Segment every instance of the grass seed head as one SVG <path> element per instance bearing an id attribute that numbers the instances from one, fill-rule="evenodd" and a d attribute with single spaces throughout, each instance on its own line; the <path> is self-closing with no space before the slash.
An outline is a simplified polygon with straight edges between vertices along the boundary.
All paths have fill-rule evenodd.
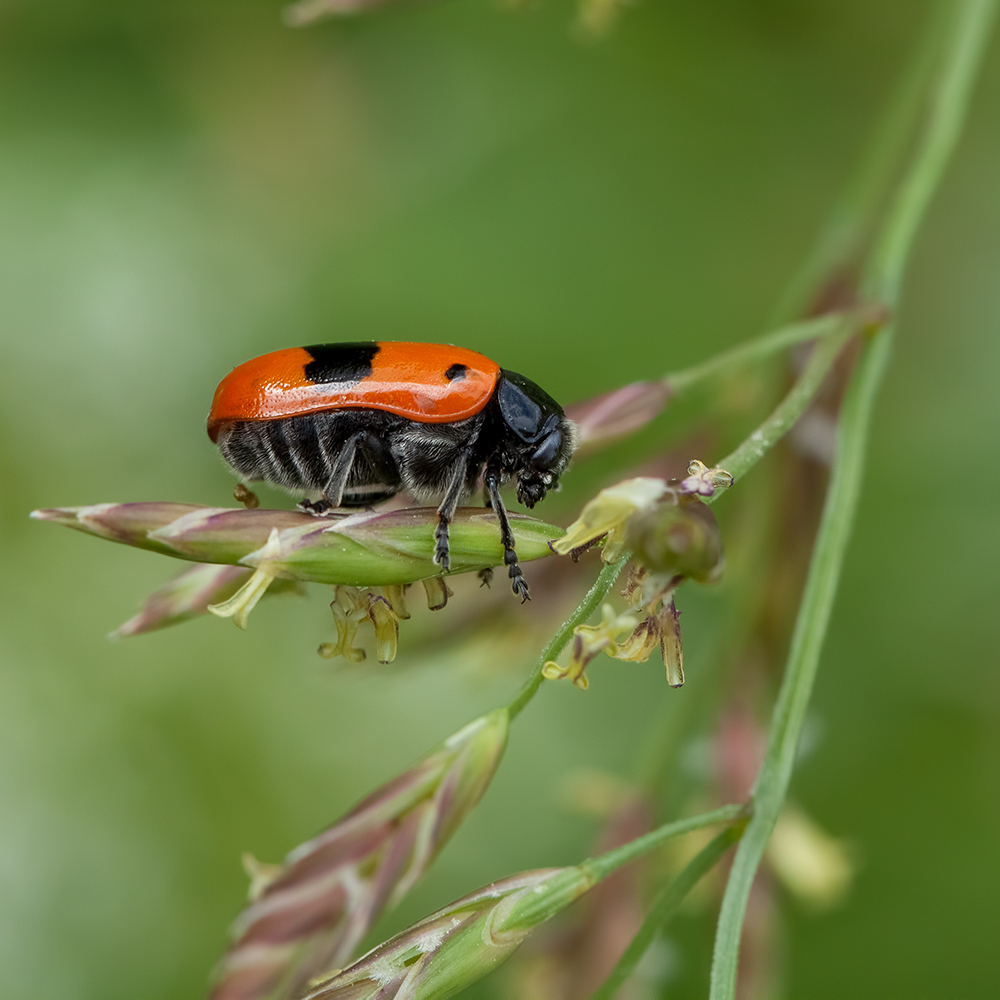
<path id="1" fill-rule="evenodd" d="M 349 967 L 315 986 L 303 1000 L 447 1000 L 489 973 L 512 954 L 535 928 L 558 913 L 594 885 L 594 878 L 582 867 L 527 872 L 501 880 L 465 897 L 422 920 L 376 948 Z"/>
<path id="2" fill-rule="evenodd" d="M 253 865 L 252 901 L 233 926 L 234 943 L 218 969 L 211 1000 L 274 1000 L 298 996 L 312 978 L 345 963 L 381 912 L 399 900 L 419 878 L 489 786 L 506 744 L 508 716 L 506 709 L 493 711 L 460 730 L 420 761 L 368 797 L 333 826 L 291 852 L 282 866 Z"/>

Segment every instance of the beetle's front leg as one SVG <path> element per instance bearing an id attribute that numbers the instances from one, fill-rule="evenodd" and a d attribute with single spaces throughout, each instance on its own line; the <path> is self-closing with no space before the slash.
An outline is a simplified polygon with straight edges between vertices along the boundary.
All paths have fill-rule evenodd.
<path id="1" fill-rule="evenodd" d="M 500 492 L 500 478 L 496 470 L 488 469 L 484 477 L 484 484 L 492 506 L 498 518 L 502 544 L 504 548 L 504 562 L 507 566 L 512 590 L 515 594 L 521 597 L 522 603 L 530 599 L 528 586 L 518 562 L 515 546 L 515 540 L 510 525 L 508 516 Z"/>

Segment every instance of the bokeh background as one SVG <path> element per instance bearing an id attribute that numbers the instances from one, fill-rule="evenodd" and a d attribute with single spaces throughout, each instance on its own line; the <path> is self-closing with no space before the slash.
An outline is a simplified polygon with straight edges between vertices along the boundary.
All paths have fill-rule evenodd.
<path id="1" fill-rule="evenodd" d="M 112 644 L 104 637 L 179 565 L 26 519 L 31 508 L 142 498 L 230 504 L 232 483 L 203 432 L 214 384 L 233 364 L 277 347 L 342 339 L 422 339 L 466 344 L 533 378 L 565 403 L 692 363 L 759 332 L 875 125 L 876 115 L 918 34 L 925 5 L 901 0 L 726 0 L 635 3 L 602 40 L 581 38 L 569 4 L 545 0 L 514 10 L 483 0 L 405 3 L 345 22 L 291 30 L 274 1 L 7 0 L 0 15 L 0 759 L 0 997 L 75 1000 L 197 998 L 246 894 L 240 852 L 273 861 L 441 738 L 514 692 L 528 659 L 403 638 L 396 665 L 346 668 L 314 654 L 331 629 L 324 594 L 263 602 L 246 634 L 214 618 Z M 782 899 L 780 937 L 786 995 L 800 998 L 995 997 L 1000 965 L 995 941 L 1000 893 L 1000 628 L 997 610 L 1000 299 L 1000 46 L 993 46 L 956 159 L 923 229 L 908 274 L 897 347 L 877 413 L 866 488 L 816 692 L 810 753 L 796 774 L 792 794 L 828 831 L 851 842 L 860 867 L 848 900 L 822 915 Z M 667 699 L 687 696 L 719 618 L 715 597 L 693 593 L 684 603 L 690 684 L 672 693 L 655 665 L 595 664 L 589 693 L 549 684 L 519 722 L 495 785 L 417 892 L 381 925 L 382 934 L 499 874 L 579 860 L 591 847 L 596 821 L 567 809 L 560 789 L 576 767 L 629 777 Z M 703 996 L 713 913 L 702 910 L 681 919 L 666 996 Z M 565 524 L 602 474 L 589 465 L 543 513 Z M 463 612 L 458 598 L 436 619 L 420 618 L 413 635 L 446 634 Z M 497 978 L 475 994 L 497 996 Z"/>

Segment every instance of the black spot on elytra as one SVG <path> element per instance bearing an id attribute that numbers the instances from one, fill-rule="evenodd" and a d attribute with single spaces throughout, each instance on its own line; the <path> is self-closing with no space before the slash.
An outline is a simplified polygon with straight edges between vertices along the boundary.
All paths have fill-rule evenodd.
<path id="1" fill-rule="evenodd" d="M 349 342 L 336 344 L 314 345 L 303 348 L 313 359 L 304 366 L 304 374 L 309 381 L 315 384 L 323 384 L 340 383 L 355 384 L 372 375 L 372 363 L 379 350 L 378 342 Z"/>
<path id="2" fill-rule="evenodd" d="M 468 369 L 466 365 L 457 363 L 449 367 L 445 372 L 445 376 L 448 381 L 452 381 L 464 378 Z"/>

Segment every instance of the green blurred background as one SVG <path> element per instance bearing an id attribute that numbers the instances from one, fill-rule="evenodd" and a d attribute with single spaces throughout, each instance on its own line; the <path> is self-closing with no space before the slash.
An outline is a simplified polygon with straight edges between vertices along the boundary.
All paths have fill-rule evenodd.
<path id="1" fill-rule="evenodd" d="M 214 618 L 110 645 L 104 637 L 179 565 L 26 519 L 33 507 L 151 498 L 230 504 L 232 484 L 203 431 L 213 386 L 233 364 L 277 347 L 344 338 L 461 342 L 529 375 L 565 403 L 697 361 L 759 332 L 860 152 L 922 23 L 924 4 L 851 0 L 715 0 L 697 5 L 644 0 L 598 43 L 578 37 L 570 5 L 548 1 L 513 11 L 482 0 L 403 4 L 346 22 L 289 30 L 275 2 L 8 0 L 0 14 L 0 616 L 0 997 L 95 1000 L 199 997 L 246 892 L 240 851 L 273 861 L 441 738 L 514 692 L 525 661 L 488 663 L 403 642 L 396 665 L 348 670 L 314 654 L 331 629 L 324 595 L 264 602 L 246 634 Z M 792 793 L 826 829 L 852 842 L 861 863 L 852 894 L 839 910 L 816 916 L 785 899 L 781 913 L 786 995 L 800 998 L 993 997 L 1000 979 L 996 934 L 1000 876 L 1000 678 L 998 663 L 997 377 L 1000 341 L 1000 48 L 994 44 L 964 137 L 911 260 L 894 363 L 878 409 L 867 484 L 817 689 L 812 731 L 822 737 L 796 775 Z M 582 765 L 628 776 L 665 699 L 687 695 L 718 615 L 711 595 L 684 601 L 690 686 L 671 693 L 656 665 L 595 664 L 590 693 L 550 684 L 517 725 L 495 787 L 386 931 L 500 874 L 584 857 L 596 826 L 559 805 L 561 781 Z M 712 914 L 682 920 L 671 997 L 703 995 Z M 566 522 L 595 480 L 583 472 L 543 514 Z"/>

